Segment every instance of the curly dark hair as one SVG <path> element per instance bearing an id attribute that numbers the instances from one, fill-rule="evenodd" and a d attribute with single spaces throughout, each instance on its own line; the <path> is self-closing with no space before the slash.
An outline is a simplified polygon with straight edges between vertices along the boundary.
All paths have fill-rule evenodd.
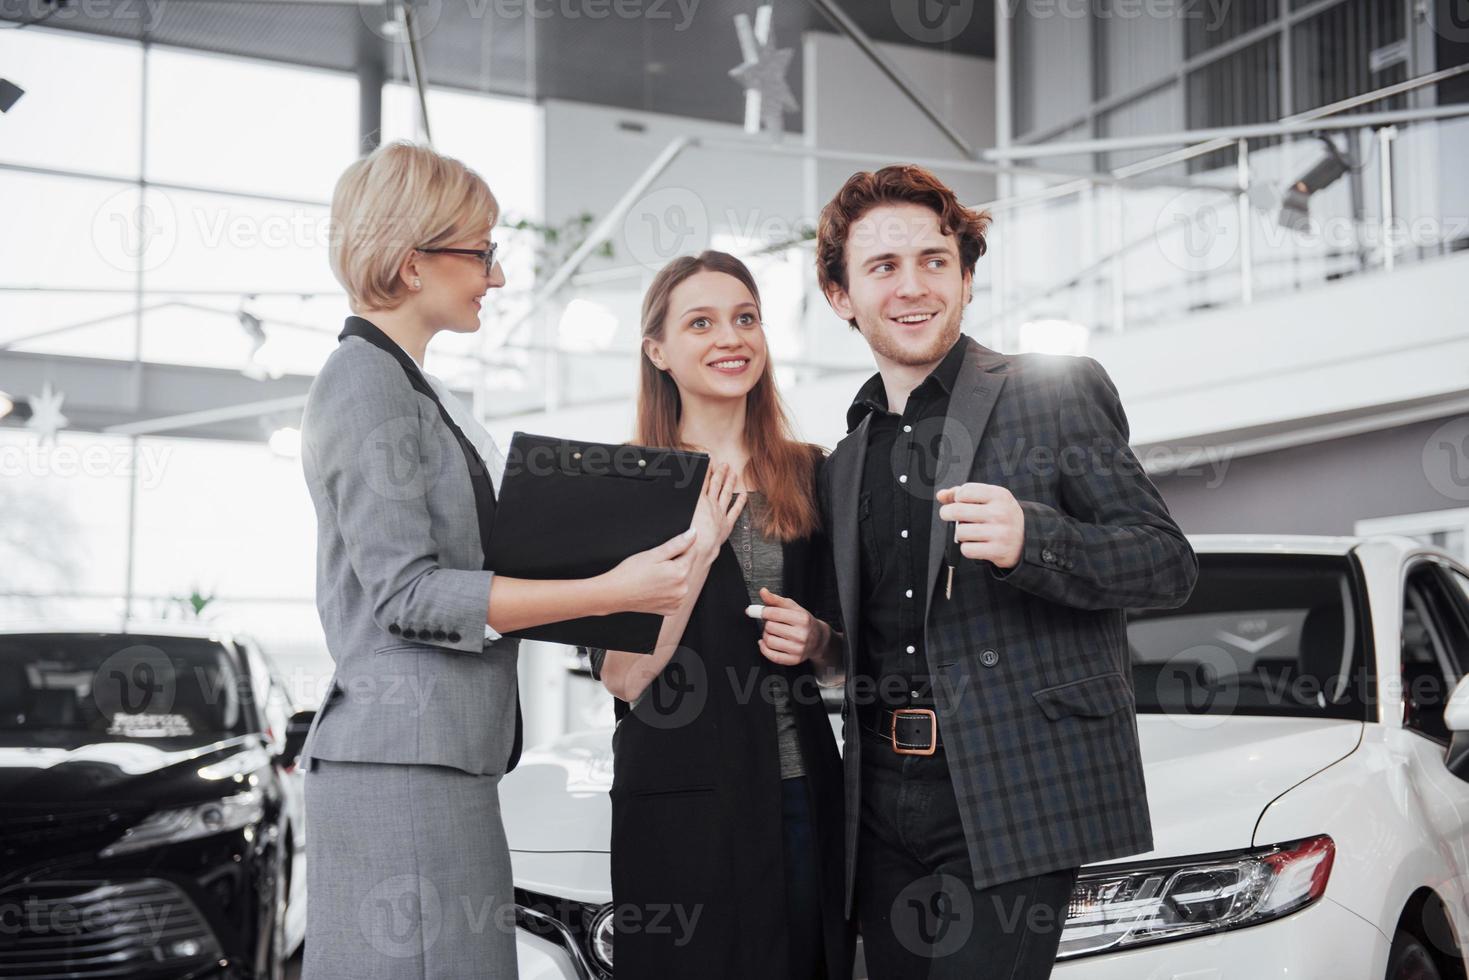
<path id="1" fill-rule="evenodd" d="M 845 249 L 851 227 L 872 209 L 884 204 L 909 203 L 929 208 L 938 216 L 942 232 L 957 237 L 962 270 L 971 274 L 977 261 L 987 251 L 986 235 L 991 219 L 990 212 L 970 209 L 961 204 L 952 190 L 925 168 L 908 163 L 853 174 L 821 212 L 817 232 L 817 266 L 818 282 L 824 292 L 834 285 L 845 290 L 848 284 Z"/>

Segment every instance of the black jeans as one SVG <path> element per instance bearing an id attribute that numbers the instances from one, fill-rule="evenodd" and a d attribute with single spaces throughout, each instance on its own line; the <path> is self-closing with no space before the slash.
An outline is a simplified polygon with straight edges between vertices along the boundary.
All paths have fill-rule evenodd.
<path id="1" fill-rule="evenodd" d="M 790 972 L 791 980 L 820 980 L 826 976 L 819 862 L 805 776 L 782 779 L 784 854 Z"/>
<path id="2" fill-rule="evenodd" d="M 952 977 L 967 980 L 1041 980 L 1050 976 L 1078 868 L 1065 869 L 976 890 L 958 809 L 943 749 L 928 757 L 897 755 L 887 741 L 863 732 L 860 830 L 856 862 L 856 904 L 870 980 L 920 980 Z"/>

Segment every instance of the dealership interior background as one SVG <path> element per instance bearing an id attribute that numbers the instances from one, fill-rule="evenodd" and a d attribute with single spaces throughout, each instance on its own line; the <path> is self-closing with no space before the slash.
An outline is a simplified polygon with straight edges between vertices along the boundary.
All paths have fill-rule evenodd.
<path id="1" fill-rule="evenodd" d="M 1444 0 L 1272 0 L 955 3 L 935 22 L 901 3 L 777 0 L 764 16 L 751 1 L 429 0 L 405 8 L 367 3 L 97 0 L 61 6 L 30 0 L 0 5 L 0 301 L 1 619 L 61 626 L 175 620 L 245 631 L 273 656 L 303 707 L 319 701 L 331 672 L 313 602 L 314 519 L 299 467 L 299 408 L 348 311 L 326 261 L 328 197 L 341 169 L 381 139 L 424 138 L 483 173 L 502 203 L 503 289 L 475 335 L 436 340 L 427 368 L 463 394 L 503 446 L 515 430 L 620 442 L 630 432 L 640 296 L 655 269 L 673 255 L 715 246 L 745 257 L 755 269 L 782 389 L 806 439 L 833 446 L 853 391 L 873 369 L 866 345 L 829 311 L 815 286 L 810 232 L 817 210 L 848 173 L 896 161 L 921 161 L 996 219 L 964 329 L 995 349 L 1085 353 L 1102 361 L 1122 392 L 1136 447 L 1187 532 L 1405 533 L 1469 557 L 1469 347 L 1463 284 L 1469 272 L 1469 29 Z M 608 720 L 611 704 L 569 649 L 529 644 L 520 661 L 529 743 Z M 783 83 L 750 97 L 728 71 L 742 62 L 737 14 L 790 56 Z"/>

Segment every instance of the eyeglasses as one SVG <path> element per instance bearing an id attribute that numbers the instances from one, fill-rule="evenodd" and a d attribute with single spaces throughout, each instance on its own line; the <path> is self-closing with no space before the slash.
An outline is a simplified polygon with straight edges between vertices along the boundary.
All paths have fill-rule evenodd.
<path id="1" fill-rule="evenodd" d="M 482 261 L 485 275 L 490 276 L 496 260 L 496 256 L 499 243 L 492 243 L 487 250 L 456 248 L 419 248 L 415 250 L 423 253 L 446 254 L 458 254 L 474 256 Z"/>

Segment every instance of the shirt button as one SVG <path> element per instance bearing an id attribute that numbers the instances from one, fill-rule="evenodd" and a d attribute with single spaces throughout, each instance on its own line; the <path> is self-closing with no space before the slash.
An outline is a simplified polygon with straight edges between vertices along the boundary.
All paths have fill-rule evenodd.
<path id="1" fill-rule="evenodd" d="M 906 528 L 900 532 L 900 536 L 905 539 L 908 538 L 909 534 L 908 530 Z"/>
<path id="2" fill-rule="evenodd" d="M 914 688 L 910 693 L 912 697 L 916 699 L 921 697 L 920 691 Z"/>
<path id="3" fill-rule="evenodd" d="M 998 662 L 999 656 L 995 650 L 987 649 L 981 653 L 981 663 L 986 667 L 994 667 Z"/>
<path id="4" fill-rule="evenodd" d="M 905 425 L 902 430 L 906 433 L 912 433 L 912 425 Z"/>
<path id="5" fill-rule="evenodd" d="M 913 597 L 913 589 L 909 589 L 905 591 L 905 595 L 908 599 Z"/>
<path id="6" fill-rule="evenodd" d="M 899 480 L 900 484 L 906 484 L 908 478 L 906 474 L 904 475 L 900 475 Z"/>
<path id="7" fill-rule="evenodd" d="M 908 645 L 905 649 L 907 654 L 913 654 L 916 652 L 914 645 Z"/>

